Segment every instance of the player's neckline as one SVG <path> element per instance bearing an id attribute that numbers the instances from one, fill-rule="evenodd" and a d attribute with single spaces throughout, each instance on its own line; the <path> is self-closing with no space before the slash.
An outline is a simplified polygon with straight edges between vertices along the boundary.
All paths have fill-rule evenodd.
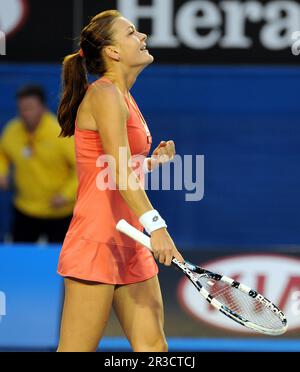
<path id="1" fill-rule="evenodd" d="M 137 106 L 130 92 L 128 92 L 129 94 L 128 96 L 122 92 L 123 96 L 129 101 L 134 110 L 137 114 L 145 127 L 147 127 L 147 124 L 143 116 Z M 112 84 L 114 84 L 108 77 L 104 76 L 103 76 L 98 80 L 102 80 L 104 79 L 108 81 Z"/>
<path id="2" fill-rule="evenodd" d="M 104 79 L 113 85 L 115 85 L 108 77 L 104 76 L 103 76 L 98 80 L 103 80 Z M 129 98 L 128 95 L 127 97 L 125 93 L 121 92 L 125 98 L 126 96 L 127 100 Z M 129 91 L 129 94 L 131 97 L 130 93 Z"/>

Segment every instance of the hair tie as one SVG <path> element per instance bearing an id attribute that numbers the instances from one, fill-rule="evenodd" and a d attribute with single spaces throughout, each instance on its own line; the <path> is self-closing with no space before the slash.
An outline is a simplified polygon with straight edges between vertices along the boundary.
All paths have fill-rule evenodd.
<path id="1" fill-rule="evenodd" d="M 83 58 L 84 58 L 84 53 L 82 49 L 83 48 L 81 48 L 78 53 L 79 53 L 80 57 Z"/>

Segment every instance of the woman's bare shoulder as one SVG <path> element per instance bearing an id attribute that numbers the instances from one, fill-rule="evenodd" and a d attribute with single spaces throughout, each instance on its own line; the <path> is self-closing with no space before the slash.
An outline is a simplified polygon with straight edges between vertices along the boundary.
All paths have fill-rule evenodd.
<path id="1" fill-rule="evenodd" d="M 113 84 L 109 83 L 105 81 L 98 80 L 89 86 L 86 96 L 86 97 L 92 104 L 96 104 L 98 106 L 99 104 L 104 105 L 108 104 L 113 105 L 120 105 L 124 99 L 119 89 Z"/>
<path id="2" fill-rule="evenodd" d="M 89 117 L 89 126 L 95 128 L 117 120 L 127 121 L 129 116 L 129 111 L 122 93 L 114 84 L 104 81 L 98 80 L 89 86 L 87 91 L 81 108 L 81 112 L 86 113 L 85 118 Z"/>

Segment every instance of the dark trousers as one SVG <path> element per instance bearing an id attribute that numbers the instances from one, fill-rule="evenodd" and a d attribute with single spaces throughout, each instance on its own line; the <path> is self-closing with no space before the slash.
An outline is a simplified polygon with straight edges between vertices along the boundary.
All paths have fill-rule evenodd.
<path id="1" fill-rule="evenodd" d="M 13 222 L 12 233 L 13 241 L 19 243 L 33 243 L 37 241 L 41 235 L 45 235 L 49 243 L 62 243 L 64 239 L 72 218 L 72 215 L 65 218 L 49 219 L 35 218 L 25 215 L 15 208 L 14 207 L 13 216 Z"/>

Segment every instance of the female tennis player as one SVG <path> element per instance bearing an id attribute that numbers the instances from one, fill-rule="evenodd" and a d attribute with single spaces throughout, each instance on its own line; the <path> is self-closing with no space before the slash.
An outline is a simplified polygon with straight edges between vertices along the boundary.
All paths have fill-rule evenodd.
<path id="1" fill-rule="evenodd" d="M 152 254 L 145 248 L 116 230 L 116 223 L 123 218 L 141 231 L 146 230 L 150 235 L 155 258 L 162 264 L 169 266 L 173 257 L 184 261 L 167 231 L 167 224 L 150 202 L 144 190 L 142 178 L 131 165 L 130 159 L 135 156 L 148 156 L 152 141 L 151 134 L 143 117 L 129 92 L 142 70 L 154 60 L 146 48 L 146 35 L 137 31 L 134 25 L 113 9 L 99 14 L 82 30 L 79 52 L 66 57 L 63 66 L 63 90 L 58 115 L 63 137 L 75 135 L 77 168 L 79 183 L 74 215 L 63 245 L 57 272 L 65 278 L 65 298 L 58 352 L 87 352 L 96 351 L 106 326 L 112 305 L 134 352 L 151 352 L 168 351 L 163 328 L 164 322 L 162 298 L 158 278 L 158 269 Z M 173 141 L 164 141 L 154 150 L 152 159 L 148 157 L 145 165 L 149 172 L 161 162 L 174 157 L 175 149 Z M 104 162 L 99 160 L 100 156 L 109 156 L 115 159 L 115 167 L 110 163 L 109 172 L 114 178 L 116 188 L 99 188 L 100 172 L 105 170 Z M 99 76 L 98 80 L 88 85 L 87 72 Z M 119 148 L 125 149 L 125 162 L 120 160 Z M 118 187 L 125 179 L 127 187 Z M 132 180 L 137 187 L 130 187 Z"/>

